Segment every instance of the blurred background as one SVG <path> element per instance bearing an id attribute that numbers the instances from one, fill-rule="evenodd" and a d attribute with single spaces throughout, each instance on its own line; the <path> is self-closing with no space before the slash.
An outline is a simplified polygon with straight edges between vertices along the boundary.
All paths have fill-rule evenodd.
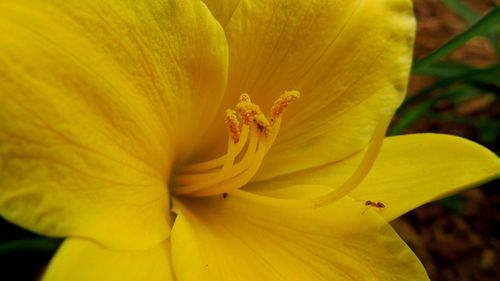
<path id="1" fill-rule="evenodd" d="M 414 55 L 415 59 L 408 97 L 404 105 L 399 111 L 390 131 L 390 135 L 424 132 L 433 132 L 459 135 L 475 141 L 500 154 L 500 71 L 499 58 L 500 20 L 499 1 L 483 0 L 414 0 L 415 13 L 418 21 L 418 30 Z M 426 268 L 432 281 L 473 281 L 500 280 L 500 181 L 498 180 L 480 187 L 421 207 L 405 215 L 392 223 L 396 230 L 415 252 Z"/>
<path id="2" fill-rule="evenodd" d="M 415 50 L 415 58 L 408 97 L 390 128 L 389 135 L 423 132 L 433 132 L 459 135 L 475 141 L 500 154 L 500 67 L 499 63 L 500 45 L 500 1 L 486 0 L 414 0 L 415 11 L 418 21 L 418 29 Z M 480 187 L 421 207 L 403 216 L 392 223 L 396 230 L 415 252 L 426 268 L 432 281 L 471 281 L 500 280 L 500 181 L 496 180 Z M 0 218 L 0 279 L 14 275 L 16 280 L 36 280 L 60 243 L 57 239 L 42 238 L 10 224 Z"/>

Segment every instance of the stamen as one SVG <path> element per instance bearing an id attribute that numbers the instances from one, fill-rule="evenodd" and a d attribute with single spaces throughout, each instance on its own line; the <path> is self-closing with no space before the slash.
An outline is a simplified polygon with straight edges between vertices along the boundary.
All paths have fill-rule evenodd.
<path id="1" fill-rule="evenodd" d="M 266 154 L 276 138 L 281 124 L 281 115 L 285 108 L 299 97 L 298 92 L 290 91 L 280 96 L 271 109 L 273 113 L 271 121 L 262 113 L 259 106 L 252 103 L 248 94 L 242 94 L 234 110 L 227 110 L 225 119 L 229 135 L 227 154 L 216 159 L 189 165 L 182 168 L 172 181 L 172 192 L 179 195 L 198 196 L 210 196 L 236 190 L 248 183 L 258 170 Z"/>

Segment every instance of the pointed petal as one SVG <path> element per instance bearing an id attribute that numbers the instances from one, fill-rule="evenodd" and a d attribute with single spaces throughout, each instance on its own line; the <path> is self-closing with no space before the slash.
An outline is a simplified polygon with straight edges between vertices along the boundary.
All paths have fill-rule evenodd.
<path id="1" fill-rule="evenodd" d="M 185 150 L 178 147 L 190 133 L 187 128 L 199 130 L 197 126 L 186 126 L 195 118 L 201 125 L 213 115 L 203 104 L 220 99 L 225 82 L 227 51 L 223 32 L 206 7 L 200 2 L 156 1 L 46 1 L 1 1 L 0 9 L 0 214 L 10 221 L 34 231 L 48 235 L 89 237 L 112 247 L 148 247 L 164 240 L 168 234 L 169 201 L 167 184 L 172 160 Z"/>
<path id="2" fill-rule="evenodd" d="M 361 201 L 369 200 L 382 202 L 386 207 L 378 212 L 387 220 L 392 220 L 412 209 L 429 202 L 460 191 L 466 188 L 476 186 L 500 176 L 500 162 L 497 156 L 487 149 L 473 142 L 456 136 L 433 134 L 416 134 L 391 137 L 385 139 L 381 152 L 368 176 L 349 196 Z M 362 153 L 340 162 L 330 164 L 323 167 L 304 171 L 280 177 L 275 179 L 254 184 L 246 189 L 265 195 L 283 198 L 302 198 L 311 196 L 310 192 L 303 188 L 290 188 L 290 185 L 313 184 L 323 184 L 332 187 L 339 186 L 352 172 L 361 158 Z"/>
<path id="3" fill-rule="evenodd" d="M 137 280 L 152 281 L 165 281 L 174 280 L 171 269 L 170 262 L 170 251 L 168 243 L 164 242 L 151 249 L 142 251 L 120 251 L 108 249 L 86 239 L 68 238 L 62 245 L 50 263 L 43 277 L 42 281 L 63 281 L 67 280 L 84 281 L 104 280 L 109 281 L 133 281 Z"/>
<path id="4" fill-rule="evenodd" d="M 280 206 L 260 205 L 251 199 L 230 194 L 225 197 L 220 196 L 198 200 L 180 200 L 173 203 L 177 217 L 172 230 L 172 259 L 174 271 L 179 281 L 216 280 L 428 280 L 423 267 L 411 251 L 396 234 L 387 223 L 373 212 L 364 212 L 364 205 L 346 199 L 321 209 L 304 211 L 281 208 Z"/>
<path id="5" fill-rule="evenodd" d="M 287 112 L 278 139 L 269 152 L 256 178 L 263 179 L 298 170 L 317 166 L 341 159 L 363 148 L 369 140 L 381 112 L 391 112 L 400 104 L 405 92 L 411 60 L 411 53 L 415 26 L 410 0 L 353 1 L 259 0 L 238 0 L 228 1 L 204 0 L 214 15 L 223 25 L 228 41 L 230 53 L 229 78 L 224 108 L 232 106 L 241 92 L 249 93 L 255 102 L 265 109 L 269 107 L 274 99 L 285 90 L 299 90 L 302 96 Z M 209 146 L 207 150 L 213 150 L 213 146 Z"/>

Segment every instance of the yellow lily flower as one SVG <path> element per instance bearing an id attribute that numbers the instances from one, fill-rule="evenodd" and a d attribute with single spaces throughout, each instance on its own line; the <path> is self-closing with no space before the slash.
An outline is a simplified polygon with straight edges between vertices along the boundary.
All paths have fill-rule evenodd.
<path id="1" fill-rule="evenodd" d="M 383 138 L 388 119 L 404 97 L 411 60 L 414 26 L 410 0 L 348 1 L 263 0 L 197 1 L 159 1 L 22 0 L 0 2 L 0 214 L 13 223 L 45 235 L 66 238 L 47 269 L 43 280 L 427 280 L 427 275 L 417 258 L 387 223 L 407 211 L 435 199 L 498 176 L 500 168 L 497 156 L 479 145 L 457 137 L 427 134 Z"/>

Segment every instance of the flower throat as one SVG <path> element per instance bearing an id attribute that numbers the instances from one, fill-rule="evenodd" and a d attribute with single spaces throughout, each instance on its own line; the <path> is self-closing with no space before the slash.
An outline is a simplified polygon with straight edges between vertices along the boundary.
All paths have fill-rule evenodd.
<path id="1" fill-rule="evenodd" d="M 228 193 L 237 190 L 249 182 L 258 170 L 266 154 L 275 140 L 279 131 L 284 110 L 301 95 L 296 91 L 287 91 L 276 100 L 271 108 L 270 119 L 262 112 L 259 106 L 253 103 L 247 94 L 242 94 L 234 109 L 226 109 L 225 120 L 229 135 L 226 154 L 215 159 L 182 167 L 172 181 L 172 190 L 173 194 L 197 197 Z"/>

